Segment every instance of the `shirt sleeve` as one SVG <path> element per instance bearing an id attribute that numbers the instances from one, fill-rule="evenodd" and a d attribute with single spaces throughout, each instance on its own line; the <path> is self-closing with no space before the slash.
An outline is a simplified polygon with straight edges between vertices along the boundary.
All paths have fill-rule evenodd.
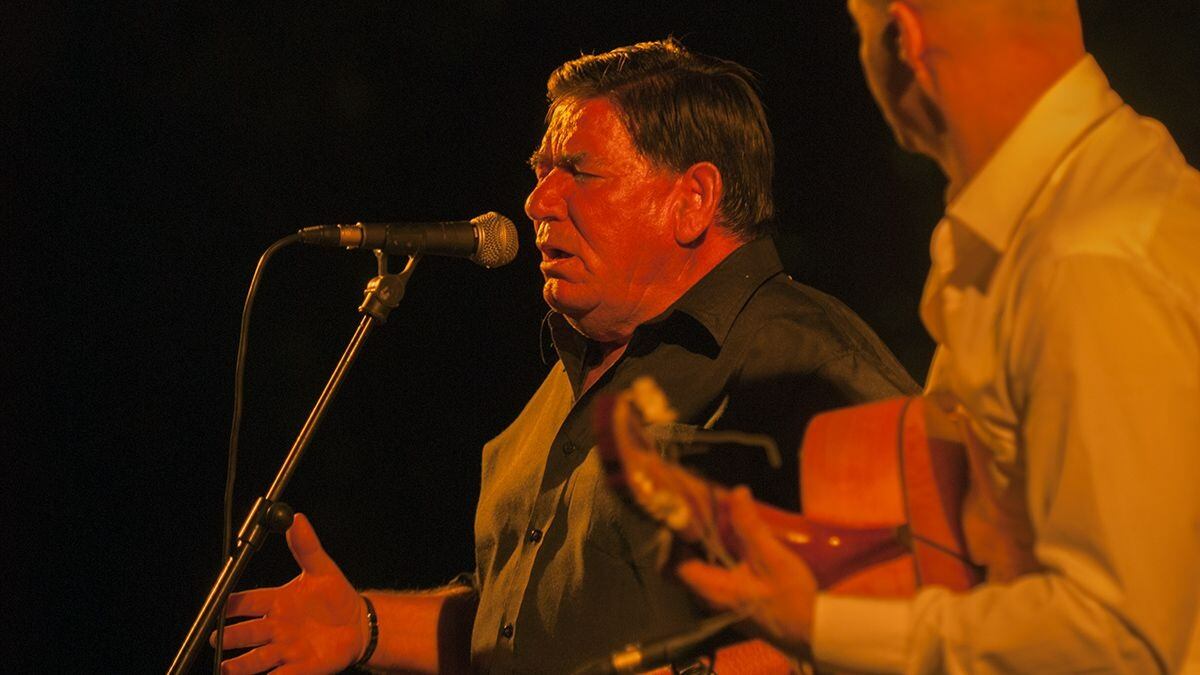
<path id="1" fill-rule="evenodd" d="M 1014 328 L 1007 365 L 1013 405 L 1019 416 L 1018 450 L 1025 465 L 1027 508 L 1035 534 L 1035 555 L 1043 570 L 1005 585 L 986 584 L 962 595 L 928 587 L 907 603 L 822 596 L 817 601 L 813 648 L 818 660 L 841 667 L 884 672 L 1177 672 L 1185 658 L 1200 596 L 1200 415 L 1200 320 L 1179 292 L 1147 266 L 1116 256 L 1078 255 L 1049 263 L 1030 275 L 1011 316 Z"/>

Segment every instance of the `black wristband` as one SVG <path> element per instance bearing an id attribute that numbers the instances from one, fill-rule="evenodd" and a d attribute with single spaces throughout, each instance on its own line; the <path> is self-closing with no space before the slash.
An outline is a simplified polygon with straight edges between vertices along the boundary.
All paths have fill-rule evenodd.
<path id="1" fill-rule="evenodd" d="M 366 608 L 369 631 L 369 636 L 367 645 L 361 657 L 354 665 L 356 666 L 363 666 L 372 656 L 377 646 L 379 630 L 378 625 L 378 618 L 372 602 L 366 595 L 360 595 Z"/>

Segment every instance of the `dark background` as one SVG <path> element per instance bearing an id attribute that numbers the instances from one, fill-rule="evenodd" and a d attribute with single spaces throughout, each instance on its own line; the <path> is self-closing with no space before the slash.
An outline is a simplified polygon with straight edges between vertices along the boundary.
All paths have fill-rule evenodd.
<path id="1" fill-rule="evenodd" d="M 441 583 L 472 565 L 471 523 L 478 486 L 478 448 L 515 416 L 548 369 L 539 356 L 540 278 L 522 200 L 534 182 L 524 162 L 542 134 L 545 78 L 556 65 L 579 54 L 673 34 L 694 49 L 736 60 L 759 72 L 778 151 L 776 190 L 784 261 L 797 279 L 838 295 L 871 324 L 919 380 L 933 351 L 916 312 L 944 184 L 932 163 L 896 150 L 858 72 L 855 35 L 841 2 L 731 4 L 666 2 L 647 7 L 606 3 L 522 3 L 493 0 L 440 6 L 411 3 L 121 5 L 49 2 L 4 10 L 0 31 L 5 96 L 3 122 L 5 415 L 0 590 L 3 671 L 152 672 L 165 670 L 218 568 L 221 505 L 239 315 L 253 265 L 270 242 L 305 225 L 336 222 L 465 218 L 496 209 L 519 223 L 522 250 L 515 264 L 490 272 L 458 260 L 424 260 L 393 318 L 371 337 L 285 496 L 312 518 L 327 548 L 356 585 L 417 588 Z M 375 269 L 369 253 L 290 248 L 277 255 L 265 278 L 253 323 L 235 520 L 263 492 L 355 326 L 362 288 Z M 1083 1 L 1090 47 L 1128 102 L 1167 124 L 1194 165 L 1200 157 L 1200 3 L 1102 3 Z M 257 556 L 243 586 L 282 583 L 295 573 L 281 538 Z"/>

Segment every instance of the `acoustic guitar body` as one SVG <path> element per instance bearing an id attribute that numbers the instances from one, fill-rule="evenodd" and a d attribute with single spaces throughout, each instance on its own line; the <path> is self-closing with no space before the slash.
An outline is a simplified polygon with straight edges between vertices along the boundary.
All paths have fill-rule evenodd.
<path id="1" fill-rule="evenodd" d="M 806 432 L 801 452 L 801 490 L 804 518 L 827 525 L 856 529 L 892 528 L 907 552 L 893 559 L 878 562 L 829 584 L 831 592 L 882 597 L 908 597 L 920 586 L 934 584 L 963 591 L 980 582 L 979 570 L 969 563 L 961 525 L 962 506 L 967 486 L 968 469 L 965 452 L 960 444 L 932 437 L 926 430 L 926 401 L 921 398 L 896 398 L 820 414 L 812 420 Z"/>

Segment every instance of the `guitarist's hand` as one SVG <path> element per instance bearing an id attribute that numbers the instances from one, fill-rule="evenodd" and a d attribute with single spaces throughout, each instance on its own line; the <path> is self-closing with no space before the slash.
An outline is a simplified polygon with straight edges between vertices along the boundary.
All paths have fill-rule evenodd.
<path id="1" fill-rule="evenodd" d="M 729 497 L 730 518 L 734 531 L 740 539 L 741 556 L 736 566 L 728 569 L 707 564 L 695 559 L 684 562 L 677 569 L 678 576 L 698 595 L 718 610 L 730 610 L 743 613 L 772 641 L 782 648 L 794 654 L 806 653 L 811 640 L 814 608 L 817 583 L 805 562 L 778 541 L 767 526 L 758 516 L 749 489 L 738 486 Z"/>
<path id="2" fill-rule="evenodd" d="M 229 675 L 256 673 L 271 670 L 282 675 L 305 673 L 334 673 L 352 665 L 364 651 L 368 638 L 368 631 L 363 600 L 322 547 L 311 525 L 303 515 L 297 514 L 286 535 L 287 543 L 302 572 L 283 587 L 258 589 L 232 594 L 227 602 L 227 617 L 254 617 L 249 620 L 228 626 L 224 636 L 224 647 L 229 649 L 255 647 L 250 652 L 222 662 L 222 673 Z"/>

